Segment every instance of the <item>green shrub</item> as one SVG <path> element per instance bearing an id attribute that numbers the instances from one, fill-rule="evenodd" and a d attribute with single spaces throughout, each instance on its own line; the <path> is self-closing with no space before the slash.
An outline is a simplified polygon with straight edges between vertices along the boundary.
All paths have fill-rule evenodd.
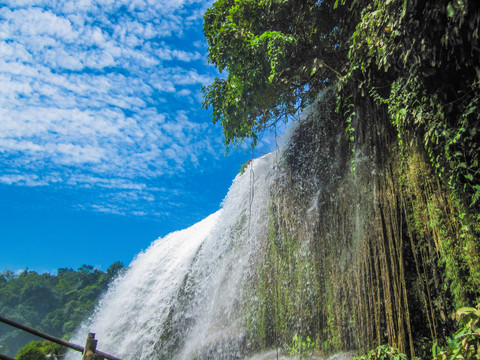
<path id="1" fill-rule="evenodd" d="M 292 340 L 292 346 L 288 348 L 288 352 L 290 356 L 299 355 L 301 356 L 308 352 L 310 352 L 314 350 L 315 346 L 315 342 L 311 341 L 310 337 L 308 335 L 305 339 L 305 340 L 301 337 L 303 336 L 298 336 L 298 334 L 295 334 Z"/>
<path id="2" fill-rule="evenodd" d="M 451 360 L 455 359 L 470 360 L 478 360 L 480 357 L 480 309 L 477 308 L 465 307 L 458 310 L 456 314 L 461 326 L 459 330 L 451 337 L 447 339 L 447 345 L 443 347 L 436 345 L 432 348 L 433 356 L 434 360 Z"/>
<path id="3" fill-rule="evenodd" d="M 16 357 L 17 360 L 45 360 L 46 358 L 45 353 L 41 350 L 43 343 L 40 341 L 33 341 L 28 344 L 19 350 L 19 351 Z"/>
<path id="4" fill-rule="evenodd" d="M 376 348 L 371 350 L 366 354 L 352 358 L 352 360 L 406 360 L 407 358 L 406 354 L 400 353 L 398 349 L 391 347 L 387 345 L 381 345 Z"/>

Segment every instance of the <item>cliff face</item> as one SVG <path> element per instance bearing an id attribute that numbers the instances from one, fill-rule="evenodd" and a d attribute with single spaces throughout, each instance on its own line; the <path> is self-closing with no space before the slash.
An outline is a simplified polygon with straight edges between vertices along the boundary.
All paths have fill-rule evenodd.
<path id="1" fill-rule="evenodd" d="M 361 351 L 387 343 L 411 355 L 429 353 L 432 342 L 444 336 L 453 329 L 451 315 L 454 311 L 452 303 L 474 303 L 474 292 L 452 296 L 449 289 L 456 287 L 451 267 L 456 256 L 456 265 L 468 278 L 469 264 L 461 264 L 462 255 L 453 251 L 461 237 L 461 228 L 447 189 L 432 172 L 422 153 L 413 142 L 407 153 L 398 150 L 395 130 L 388 124 L 386 114 L 372 104 L 364 103 L 356 108 L 353 126 L 356 130 L 353 142 L 346 141 L 344 122 L 335 111 L 335 94 L 327 92 L 295 130 L 280 159 L 275 183 L 271 190 L 269 237 L 262 243 L 255 279 L 254 296 L 250 296 L 248 328 L 252 343 L 259 348 L 291 343 L 295 334 L 314 340 L 319 348 L 327 352 L 353 349 Z"/>

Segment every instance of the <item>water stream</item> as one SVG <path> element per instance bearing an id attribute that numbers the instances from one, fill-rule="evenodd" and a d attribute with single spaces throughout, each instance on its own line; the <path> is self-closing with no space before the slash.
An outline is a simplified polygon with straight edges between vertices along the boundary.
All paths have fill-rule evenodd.
<path id="1" fill-rule="evenodd" d="M 371 150 L 363 145 L 356 147 L 355 176 L 350 172 L 350 153 L 334 104 L 334 93 L 330 92 L 302 114 L 303 119 L 290 128 L 282 149 L 252 161 L 243 173 L 235 178 L 220 210 L 190 228 L 170 234 L 156 241 L 133 261 L 126 272 L 113 283 L 101 300 L 90 320 L 83 325 L 72 342 L 83 343 L 88 332 L 96 333 L 98 349 L 126 360 L 226 360 L 241 359 L 262 360 L 287 358 L 273 349 L 290 347 L 296 335 L 313 338 L 317 350 L 330 353 L 360 349 L 370 344 L 373 338 L 371 314 L 382 305 L 382 300 L 376 305 L 369 301 L 369 294 L 375 294 L 375 284 L 365 283 L 364 279 L 370 279 L 369 251 L 372 238 L 378 240 L 379 251 L 383 249 L 372 193 L 377 196 L 373 178 L 376 170 Z M 336 354 L 336 359 L 351 359 L 351 353 Z M 67 360 L 81 359 L 78 354 L 69 354 Z"/>
<path id="2" fill-rule="evenodd" d="M 98 349 L 124 359 L 231 359 L 242 358 L 248 347 L 244 320 L 242 316 L 244 301 L 241 293 L 252 275 L 257 259 L 257 243 L 266 236 L 268 225 L 269 188 L 273 178 L 275 155 L 271 154 L 251 162 L 244 174 L 236 177 L 220 210 L 187 229 L 175 232 L 157 240 L 146 250 L 138 255 L 126 272 L 113 283 L 101 300 L 90 320 L 81 327 L 73 341 L 82 344 L 88 332 L 94 332 L 99 342 Z M 80 354 L 69 353 L 67 359 L 80 359 Z"/>

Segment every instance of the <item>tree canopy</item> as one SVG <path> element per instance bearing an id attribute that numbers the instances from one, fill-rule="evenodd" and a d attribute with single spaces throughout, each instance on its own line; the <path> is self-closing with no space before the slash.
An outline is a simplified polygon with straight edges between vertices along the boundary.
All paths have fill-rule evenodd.
<path id="1" fill-rule="evenodd" d="M 312 0 L 299 1 L 270 0 L 262 1 L 240 0 L 218 0 L 205 14 L 204 33 L 209 46 L 209 59 L 221 72 L 226 71 L 226 76 L 217 78 L 212 84 L 204 88 L 205 99 L 204 108 L 212 107 L 213 122 L 222 122 L 226 145 L 238 145 L 245 139 L 252 138 L 255 145 L 259 134 L 279 121 L 286 121 L 317 96 L 318 91 L 338 79 L 345 52 L 339 41 L 339 17 L 344 11 L 334 11 L 333 2 Z"/>
<path id="2" fill-rule="evenodd" d="M 35 360 L 58 359 L 63 358 L 65 353 L 67 349 L 58 344 L 48 341 L 33 341 L 21 348 L 18 352 L 16 358 L 18 360 Z"/>
<path id="3" fill-rule="evenodd" d="M 251 139 L 254 147 L 259 134 L 279 121 L 287 121 L 316 97 L 321 89 L 332 84 L 338 86 L 340 109 L 347 119 L 352 116 L 350 104 L 373 99 L 380 107 L 386 107 L 391 118 L 385 120 L 396 126 L 400 146 L 408 146 L 413 140 L 425 148 L 436 171 L 456 191 L 465 194 L 471 206 L 477 206 L 480 198 L 480 169 L 479 165 L 480 123 L 479 97 L 480 93 L 480 6 L 476 0 L 303 0 L 217 0 L 205 14 L 204 31 L 209 48 L 209 59 L 225 76 L 216 78 L 212 84 L 204 88 L 204 107 L 212 109 L 212 121 L 222 123 L 226 147 Z M 347 128 L 353 137 L 355 129 Z"/>

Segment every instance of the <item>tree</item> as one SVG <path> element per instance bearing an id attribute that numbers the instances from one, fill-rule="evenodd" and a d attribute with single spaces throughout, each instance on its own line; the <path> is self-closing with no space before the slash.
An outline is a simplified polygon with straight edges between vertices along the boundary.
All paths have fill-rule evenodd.
<path id="1" fill-rule="evenodd" d="M 16 357 L 17 360 L 45 360 L 46 358 L 45 354 L 41 349 L 42 345 L 43 345 L 41 341 L 33 341 L 28 344 L 19 350 L 19 351 Z"/>
<path id="2" fill-rule="evenodd" d="M 15 278 L 15 274 L 14 272 L 10 270 L 7 270 L 0 274 L 0 283 L 5 282 L 13 278 Z"/>
<path id="3" fill-rule="evenodd" d="M 121 274 L 124 269 L 124 265 L 122 262 L 116 261 L 118 262 L 114 262 L 107 270 L 107 273 L 108 281 L 112 280 L 120 274 Z"/>
<path id="4" fill-rule="evenodd" d="M 49 341 L 32 341 L 20 349 L 17 355 L 17 360 L 44 360 L 53 356 L 56 358 L 62 358 L 66 351 L 66 349 L 60 345 Z"/>
<path id="5" fill-rule="evenodd" d="M 259 134 L 273 126 L 279 121 L 286 121 L 315 98 L 320 90 L 338 78 L 346 53 L 345 49 L 339 41 L 339 30 L 338 25 L 344 9 L 334 9 L 333 1 L 303 0 L 266 0 L 262 1 L 244 0 L 217 0 L 204 16 L 204 32 L 209 48 L 209 59 L 222 72 L 227 70 L 227 76 L 215 79 L 213 83 L 203 89 L 205 97 L 204 108 L 212 108 L 212 116 L 214 123 L 221 121 L 227 147 L 231 145 L 238 146 L 243 140 L 251 138 L 255 147 Z"/>

